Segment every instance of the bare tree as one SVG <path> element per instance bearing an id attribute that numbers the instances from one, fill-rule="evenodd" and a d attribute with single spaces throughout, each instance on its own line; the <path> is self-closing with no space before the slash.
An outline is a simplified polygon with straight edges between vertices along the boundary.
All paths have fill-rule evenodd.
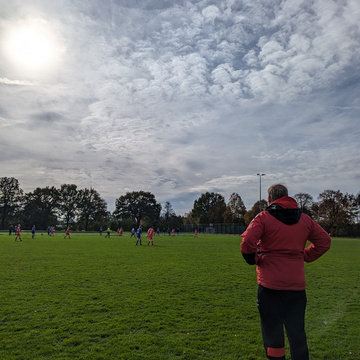
<path id="1" fill-rule="evenodd" d="M 313 203 L 313 198 L 310 194 L 304 193 L 299 193 L 294 195 L 295 200 L 296 200 L 301 211 L 306 214 L 311 215 L 311 207 Z"/>

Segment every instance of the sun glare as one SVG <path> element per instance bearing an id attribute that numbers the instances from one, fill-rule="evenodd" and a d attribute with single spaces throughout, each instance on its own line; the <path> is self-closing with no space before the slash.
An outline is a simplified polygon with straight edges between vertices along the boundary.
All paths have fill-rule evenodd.
<path id="1" fill-rule="evenodd" d="M 32 71 L 41 72 L 51 69 L 57 62 L 57 45 L 51 32 L 45 21 L 31 21 L 33 22 L 24 23 L 19 26 L 7 29 L 6 37 L 4 42 L 5 48 L 5 54 L 13 67 L 17 68 L 21 72 L 28 72 Z"/>
<path id="2" fill-rule="evenodd" d="M 47 62 L 51 55 L 51 45 L 46 37 L 42 35 L 31 29 L 20 29 L 15 35 L 11 42 L 10 49 L 9 49 L 12 54 L 14 59 L 23 64 L 28 65 L 32 67 L 36 66 L 40 66 Z"/>

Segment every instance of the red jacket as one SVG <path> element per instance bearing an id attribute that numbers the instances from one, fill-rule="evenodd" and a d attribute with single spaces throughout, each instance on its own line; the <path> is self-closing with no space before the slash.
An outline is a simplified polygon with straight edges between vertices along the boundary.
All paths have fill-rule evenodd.
<path id="1" fill-rule="evenodd" d="M 257 279 L 259 284 L 267 288 L 281 290 L 302 290 L 306 289 L 304 262 L 311 262 L 316 260 L 330 248 L 331 242 L 330 236 L 314 221 L 307 215 L 302 213 L 298 208 L 296 201 L 292 198 L 285 196 L 273 202 L 267 209 L 256 216 L 242 235 L 241 250 L 243 254 L 255 254 L 255 261 L 257 265 Z M 312 243 L 305 249 L 307 239 Z"/>

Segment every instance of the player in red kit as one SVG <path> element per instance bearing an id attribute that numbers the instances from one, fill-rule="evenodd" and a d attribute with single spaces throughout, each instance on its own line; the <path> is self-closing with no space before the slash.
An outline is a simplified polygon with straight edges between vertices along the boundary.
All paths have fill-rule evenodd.
<path id="1" fill-rule="evenodd" d="M 70 238 L 70 230 L 69 226 L 66 230 L 65 234 L 64 239 L 68 236 L 69 240 Z"/>
<path id="2" fill-rule="evenodd" d="M 20 241 L 22 241 L 21 236 L 21 226 L 19 223 L 18 226 L 16 230 L 16 234 L 15 241 L 17 241 L 18 237 Z"/>
<path id="3" fill-rule="evenodd" d="M 154 245 L 153 241 L 153 237 L 155 232 L 153 228 L 154 227 L 150 227 L 148 230 L 147 237 L 148 235 L 149 240 L 147 245 Z"/>

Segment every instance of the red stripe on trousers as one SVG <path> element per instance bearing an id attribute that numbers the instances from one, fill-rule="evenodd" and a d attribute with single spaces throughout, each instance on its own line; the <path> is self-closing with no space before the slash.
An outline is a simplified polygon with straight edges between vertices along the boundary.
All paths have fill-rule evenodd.
<path id="1" fill-rule="evenodd" d="M 285 356 L 285 348 L 272 348 L 268 347 L 267 350 L 267 355 L 273 357 L 281 357 Z"/>

